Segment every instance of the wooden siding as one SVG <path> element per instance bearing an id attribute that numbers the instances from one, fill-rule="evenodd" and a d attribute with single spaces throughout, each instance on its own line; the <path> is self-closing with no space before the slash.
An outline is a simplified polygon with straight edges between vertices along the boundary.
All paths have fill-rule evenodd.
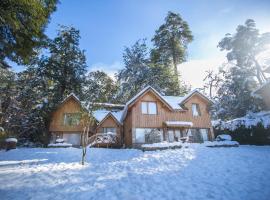
<path id="1" fill-rule="evenodd" d="M 138 101 L 133 105 L 129 109 L 129 111 L 124 123 L 124 127 L 125 142 L 127 146 L 132 146 L 132 132 L 134 132 L 136 128 L 164 128 L 163 123 L 166 121 L 189 121 L 193 123 L 193 128 L 206 128 L 210 129 L 210 137 L 212 140 L 213 136 L 210 115 L 208 110 L 209 102 L 204 99 L 198 95 L 194 95 L 190 98 L 188 100 L 184 105 L 187 110 L 183 111 L 172 111 L 165 105 L 151 92 L 148 92 L 141 97 L 140 97 Z M 157 115 L 142 114 L 141 109 L 141 101 L 152 101 L 157 103 Z M 200 108 L 201 116 L 194 117 L 192 114 L 192 108 L 191 110 L 192 103 L 198 103 Z"/>
<path id="2" fill-rule="evenodd" d="M 193 128 L 211 128 L 211 123 L 210 116 L 208 110 L 208 106 L 207 102 L 197 95 L 192 96 L 184 105 L 188 110 L 186 111 L 171 111 L 165 106 L 151 93 L 148 93 L 141 97 L 132 108 L 133 120 L 133 126 L 137 128 L 141 127 L 142 128 L 152 127 L 155 128 L 160 128 L 163 126 L 163 122 L 168 121 L 189 121 L 193 123 Z M 157 115 L 142 114 L 141 109 L 141 101 L 153 101 L 157 103 Z M 192 116 L 192 112 L 191 107 L 192 103 L 196 103 L 199 104 L 201 112 L 201 116 L 195 117 Z"/>
<path id="3" fill-rule="evenodd" d="M 82 110 L 81 106 L 78 101 L 77 101 L 72 97 L 71 97 L 57 108 L 55 112 L 52 115 L 49 131 L 50 129 L 50 132 L 62 132 L 69 133 L 82 132 L 84 127 L 83 122 L 83 120 L 82 119 L 79 125 L 70 126 L 64 125 L 64 114 L 67 113 L 78 113 L 82 112 Z"/>
<path id="4" fill-rule="evenodd" d="M 132 125 L 132 112 L 128 111 L 127 115 L 124 121 L 124 125 L 123 129 L 124 133 L 123 136 L 124 134 L 124 142 L 125 146 L 129 148 L 132 147 L 132 130 L 133 132 Z"/>

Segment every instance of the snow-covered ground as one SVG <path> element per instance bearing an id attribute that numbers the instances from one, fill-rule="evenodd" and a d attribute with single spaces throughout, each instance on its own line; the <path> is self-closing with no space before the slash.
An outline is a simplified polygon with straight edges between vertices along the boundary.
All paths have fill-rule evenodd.
<path id="1" fill-rule="evenodd" d="M 47 148 L 27 148 L 8 151 L 0 151 L 0 199 L 6 199 L 103 199 L 186 199 L 190 200 L 197 199 L 203 199 L 234 200 L 238 199 L 251 200 L 256 199 L 265 200 L 270 198 L 270 146 L 243 146 L 231 148 L 208 148 L 198 144 L 182 149 L 147 152 L 131 149 L 89 149 L 87 156 L 87 165 L 83 166 L 79 165 L 81 150 L 74 148 Z"/>

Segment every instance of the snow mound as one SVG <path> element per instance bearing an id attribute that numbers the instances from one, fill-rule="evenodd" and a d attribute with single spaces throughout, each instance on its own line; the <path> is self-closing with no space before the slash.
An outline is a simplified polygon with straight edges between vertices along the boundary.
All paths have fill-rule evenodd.
<path id="1" fill-rule="evenodd" d="M 4 141 L 9 142 L 13 142 L 17 143 L 18 140 L 15 138 L 8 138 Z"/>
<path id="2" fill-rule="evenodd" d="M 157 148 L 172 147 L 181 147 L 182 143 L 183 142 L 168 142 L 164 141 L 164 142 L 155 143 L 151 144 L 143 144 L 142 147 L 145 148 Z"/>
<path id="3" fill-rule="evenodd" d="M 209 147 L 238 147 L 239 145 L 240 144 L 236 141 L 217 141 L 209 142 L 211 141 L 207 141 L 203 143 L 204 146 Z"/>
<path id="4" fill-rule="evenodd" d="M 56 139 L 56 143 L 64 143 L 65 141 L 65 140 L 61 138 L 57 138 L 59 139 Z"/>
<path id="5" fill-rule="evenodd" d="M 49 144 L 48 147 L 72 147 L 72 144 L 68 143 L 58 143 L 54 144 Z"/>
<path id="6" fill-rule="evenodd" d="M 224 134 L 220 134 L 222 135 L 218 135 L 216 138 L 217 141 L 231 141 L 232 139 L 230 135 Z"/>

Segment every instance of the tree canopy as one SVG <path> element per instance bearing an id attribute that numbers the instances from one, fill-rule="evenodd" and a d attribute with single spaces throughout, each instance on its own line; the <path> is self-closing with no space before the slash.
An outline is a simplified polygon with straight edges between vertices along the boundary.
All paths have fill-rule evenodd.
<path id="1" fill-rule="evenodd" d="M 45 28 L 49 21 L 49 18 L 52 12 L 56 10 L 57 0 L 19 0 L 1 0 L 0 7 L 0 67 L 5 68 L 9 67 L 6 61 L 8 59 L 15 62 L 19 64 L 24 64 L 29 63 L 30 58 L 37 54 L 37 47 L 41 46 L 43 42 L 46 37 L 44 33 Z"/>

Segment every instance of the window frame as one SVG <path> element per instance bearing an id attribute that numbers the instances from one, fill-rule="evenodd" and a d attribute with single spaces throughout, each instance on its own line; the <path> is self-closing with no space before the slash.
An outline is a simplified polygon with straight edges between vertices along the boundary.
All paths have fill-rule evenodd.
<path id="1" fill-rule="evenodd" d="M 63 119 L 63 125 L 66 126 L 70 126 L 68 127 L 73 126 L 79 126 L 81 122 L 82 116 L 82 114 L 78 112 L 76 113 L 64 113 L 63 116 L 64 114 Z M 68 122 L 68 117 L 72 117 L 70 118 L 74 117 L 75 115 L 77 119 L 74 118 L 72 119 L 71 124 Z M 76 121 L 77 120 L 78 120 L 76 124 L 75 122 L 74 124 L 72 123 Z"/>
<path id="2" fill-rule="evenodd" d="M 111 133 L 114 133 L 117 134 L 117 130 L 116 127 L 102 127 L 102 132 L 104 134 L 108 133 L 108 129 L 114 129 L 115 130 L 115 132 L 111 132 Z M 110 132 L 110 131 L 109 132 Z"/>
<path id="3" fill-rule="evenodd" d="M 146 115 L 157 115 L 158 113 L 158 109 L 157 102 L 155 101 L 141 101 L 141 114 Z M 155 105 L 155 113 L 150 113 L 150 106 L 151 104 Z M 143 105 L 146 105 L 146 112 L 144 112 Z"/>
<path id="4" fill-rule="evenodd" d="M 192 103 L 191 108 L 193 118 L 194 117 L 200 117 L 201 115 L 200 105 L 197 103 Z M 196 112 L 198 114 L 195 115 L 193 108 L 195 108 L 192 106 L 195 106 Z"/>

